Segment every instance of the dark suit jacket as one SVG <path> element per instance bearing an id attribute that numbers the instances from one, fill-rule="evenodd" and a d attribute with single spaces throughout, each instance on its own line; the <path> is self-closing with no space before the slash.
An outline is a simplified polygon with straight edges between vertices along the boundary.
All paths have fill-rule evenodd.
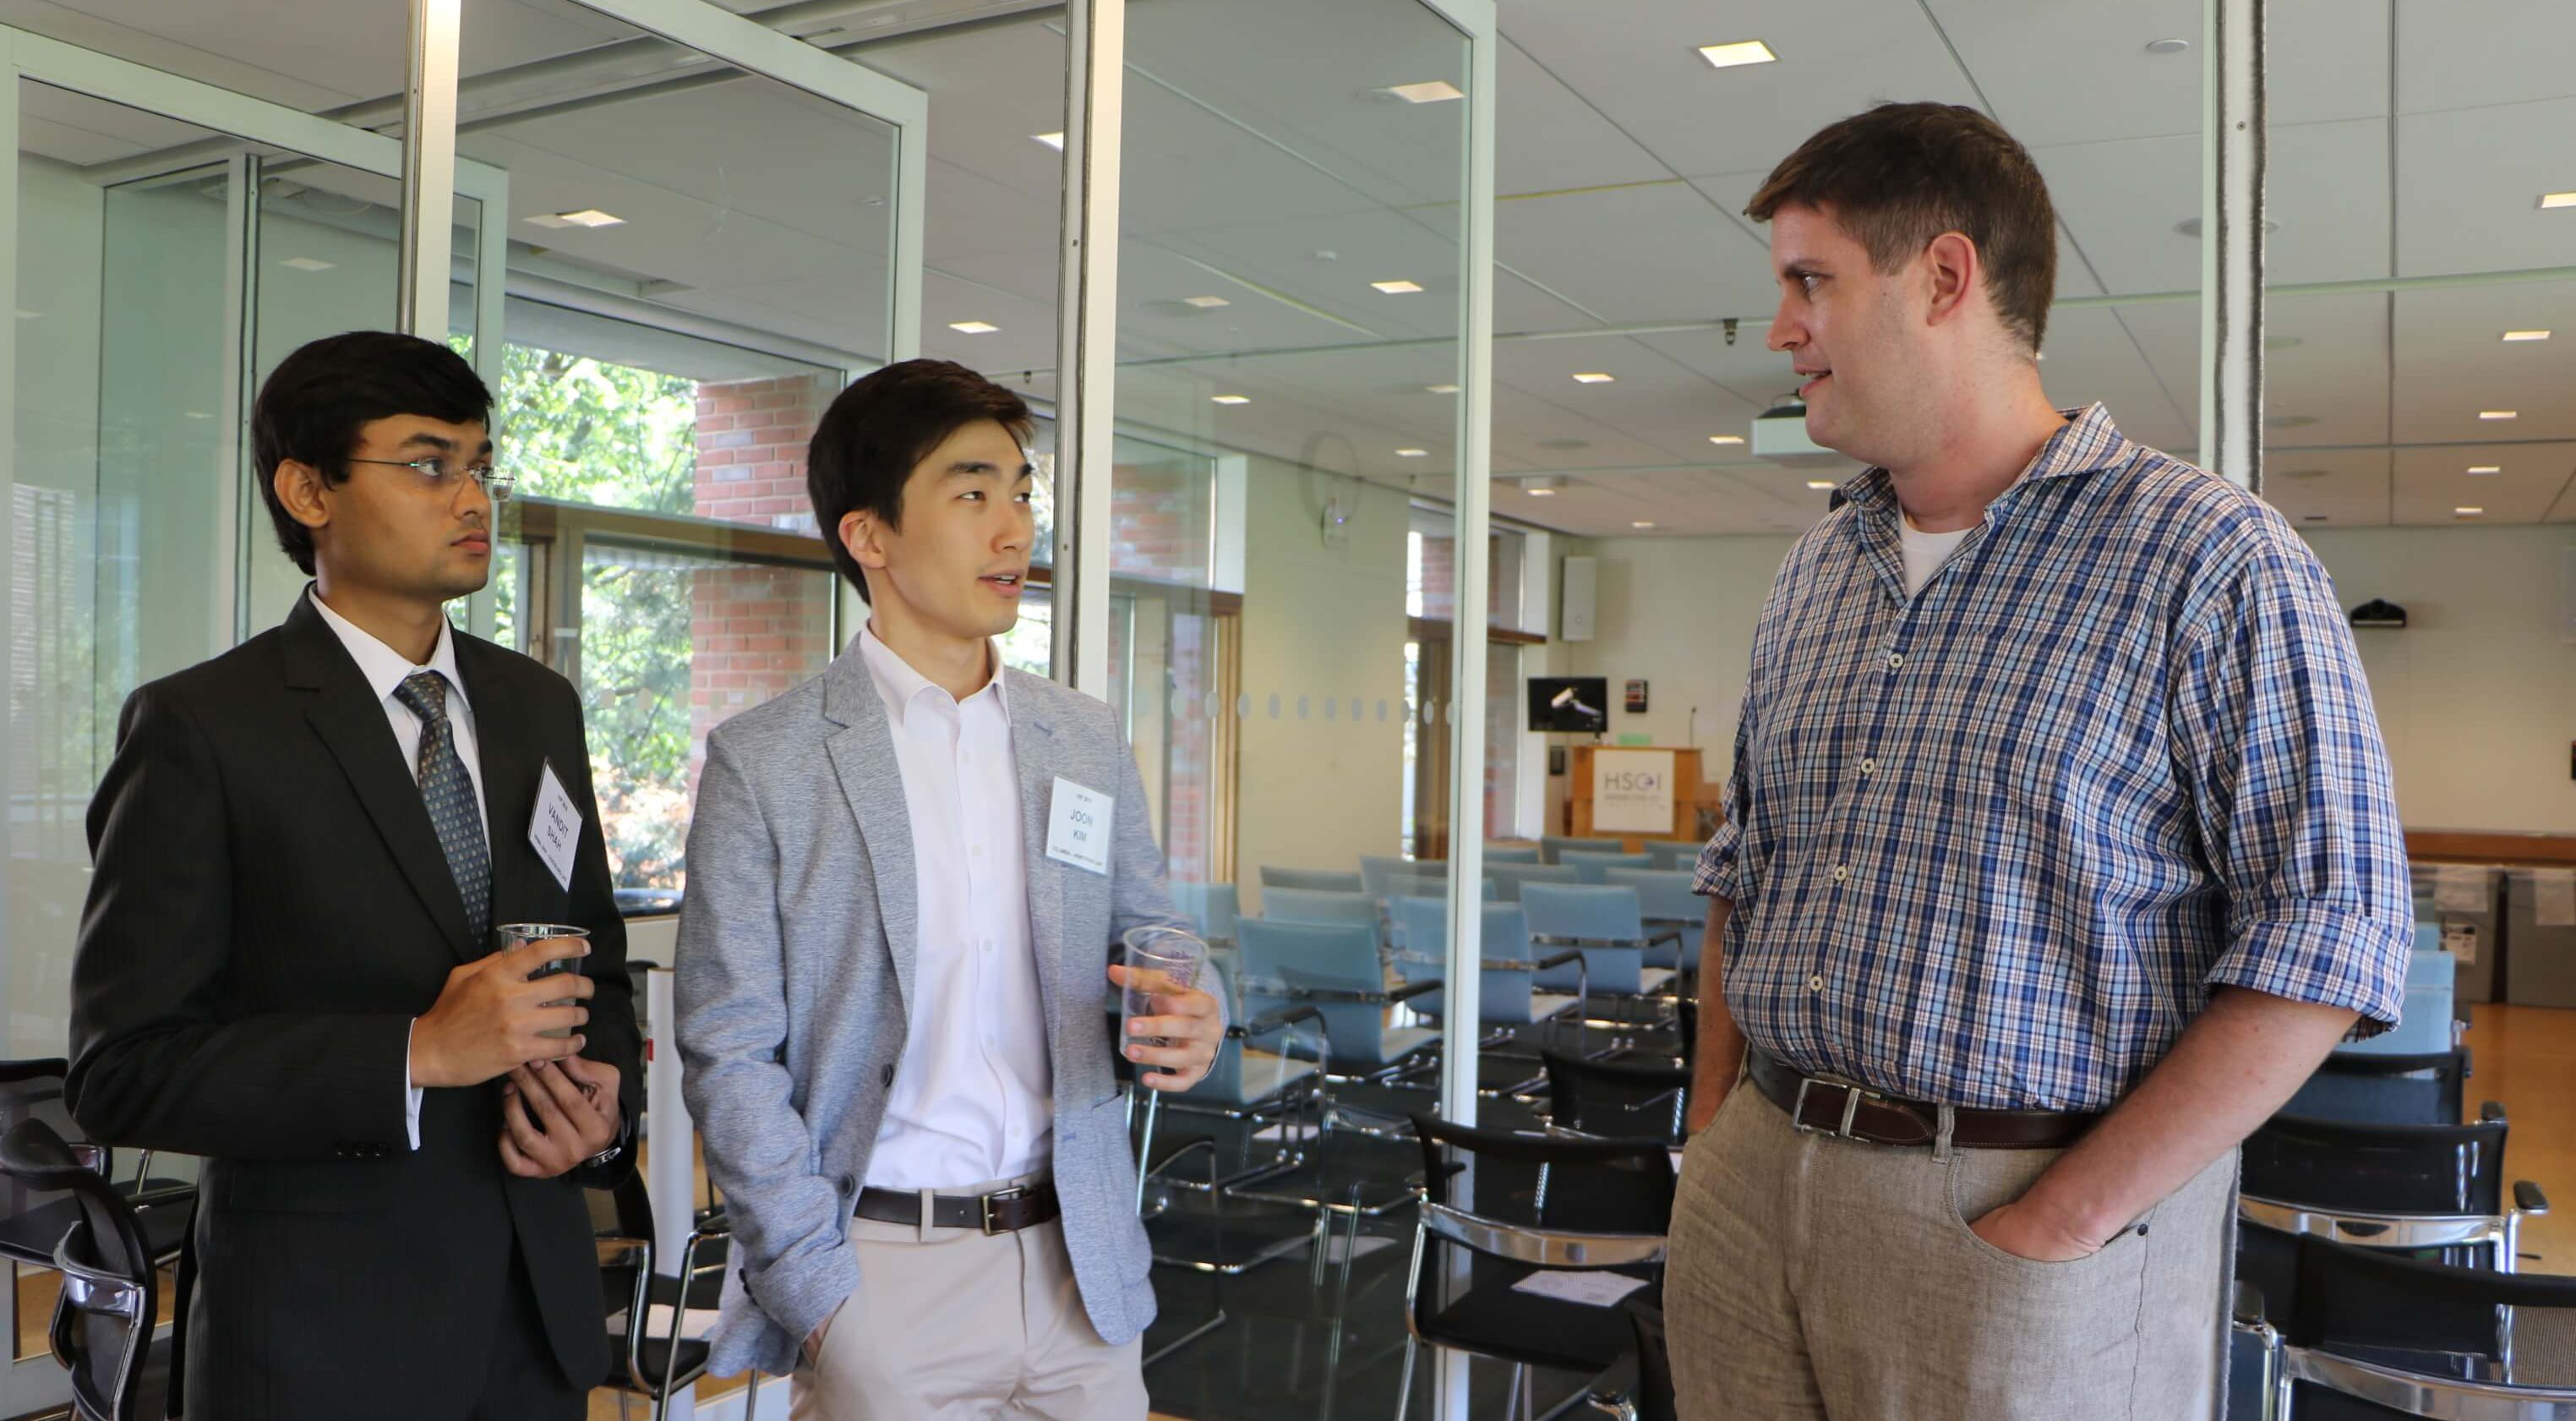
<path id="1" fill-rule="evenodd" d="M 484 955 L 382 704 L 307 595 L 283 624 L 224 655 L 140 689 L 125 703 L 115 756 L 87 820 L 96 869 L 74 962 L 69 1101 L 75 1121 L 99 1141 L 204 1156 L 185 1385 L 191 1421 L 335 1416 L 458 1418 L 472 1403 L 518 1256 L 524 1259 L 554 1355 L 577 1385 L 595 1384 L 609 1363 L 585 1185 L 633 1167 L 633 1150 L 611 1167 L 538 1182 L 508 1176 L 498 1156 L 499 1085 L 426 1091 L 418 1152 L 408 1148 L 404 1091 L 410 1023 L 434 1003 L 451 968 Z M 618 1067 L 629 1138 L 642 1101 L 641 1047 L 575 690 L 534 661 L 460 633 L 454 649 L 474 717 L 492 863 L 492 922 L 568 922 L 591 930 L 588 1056 Z M 527 838 L 543 765 L 549 763 L 586 816 L 569 893 L 557 885 Z"/>

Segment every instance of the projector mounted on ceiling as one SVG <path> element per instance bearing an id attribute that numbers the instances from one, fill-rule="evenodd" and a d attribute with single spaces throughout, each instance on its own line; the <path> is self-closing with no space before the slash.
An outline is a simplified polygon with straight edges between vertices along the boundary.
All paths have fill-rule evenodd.
<path id="1" fill-rule="evenodd" d="M 1751 422 L 1751 449 L 1755 456 L 1772 462 L 1795 467 L 1848 466 L 1854 462 L 1847 456 L 1817 444 L 1808 436 L 1805 424 L 1806 407 L 1801 401 L 1789 400 L 1774 405 Z"/>

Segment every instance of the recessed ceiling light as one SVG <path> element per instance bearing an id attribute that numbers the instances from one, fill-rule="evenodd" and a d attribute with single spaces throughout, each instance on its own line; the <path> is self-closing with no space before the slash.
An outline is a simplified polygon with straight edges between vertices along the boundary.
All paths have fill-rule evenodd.
<path id="1" fill-rule="evenodd" d="M 1373 289 L 1386 294 L 1405 294 L 1421 292 L 1424 288 L 1413 281 L 1401 279 L 1372 282 Z"/>
<path id="2" fill-rule="evenodd" d="M 1590 384 L 1609 383 L 1614 381 L 1616 377 L 1610 374 L 1601 372 L 1583 372 L 1574 374 L 1572 378 L 1579 383 Z"/>
<path id="3" fill-rule="evenodd" d="M 1709 442 L 1716 445 L 1727 446 L 1740 446 L 1746 442 L 1744 437 L 1735 435 L 1714 435 L 1709 437 Z"/>
<path id="4" fill-rule="evenodd" d="M 333 269 L 336 264 L 307 256 L 299 256 L 281 260 L 279 264 L 285 267 L 308 272 L 319 272 Z"/>
<path id="5" fill-rule="evenodd" d="M 1421 448 L 1399 448 L 1395 452 L 1398 457 L 1409 458 L 1427 457 L 1428 451 Z"/>
<path id="6" fill-rule="evenodd" d="M 1227 298 L 1211 295 L 1200 295 L 1183 298 L 1184 304 L 1201 309 L 1212 309 L 1224 307 L 1231 304 Z"/>
<path id="7" fill-rule="evenodd" d="M 2536 330 L 2508 330 L 2501 335 L 2504 342 L 2520 342 L 2545 341 L 2551 338 L 2553 331 L 2545 329 Z"/>
<path id="8" fill-rule="evenodd" d="M 2485 511 L 2482 506 L 2457 506 L 2454 510 L 2455 516 L 2466 518 L 2482 516 Z"/>
<path id="9" fill-rule="evenodd" d="M 1830 491 L 1840 486 L 1835 482 L 1830 480 L 1806 480 L 1806 487 L 1811 490 L 1820 491 Z"/>
<path id="10" fill-rule="evenodd" d="M 1445 80 L 1433 80 L 1389 86 L 1388 92 L 1413 104 L 1425 104 L 1465 98 L 1464 92 Z"/>
<path id="11" fill-rule="evenodd" d="M 2501 466 L 2487 465 L 2485 466 L 2471 466 L 2464 471 L 2470 475 L 2496 475 L 2501 473 Z"/>
<path id="12" fill-rule="evenodd" d="M 2190 41 L 2182 38 L 2160 38 L 2147 43 L 2145 48 L 2148 53 L 2159 55 L 2168 55 L 2181 53 L 2190 49 Z"/>
<path id="13" fill-rule="evenodd" d="M 1701 46 L 1699 52 L 1713 68 L 1721 69 L 1776 62 L 1777 56 L 1764 41 L 1750 40 Z"/>
<path id="14" fill-rule="evenodd" d="M 1553 496 L 1556 491 L 1552 488 L 1530 488 L 1524 491 L 1529 495 L 1534 497 Z"/>
<path id="15" fill-rule="evenodd" d="M 2542 195 L 2539 202 L 2539 207 L 2544 210 L 2570 208 L 2576 208 L 2576 191 L 2546 193 Z"/>
<path id="16" fill-rule="evenodd" d="M 1653 529 L 1658 525 L 1652 520 L 1633 520 L 1631 526 L 1636 529 Z"/>
<path id="17" fill-rule="evenodd" d="M 194 411 L 184 411 L 184 417 L 197 420 L 207 420 L 213 417 L 210 412 Z"/>
<path id="18" fill-rule="evenodd" d="M 534 215 L 526 219 L 530 224 L 552 228 L 599 228 L 625 224 L 626 219 L 600 209 L 592 208 L 548 214 Z"/>
<path id="19" fill-rule="evenodd" d="M 1238 406 L 1250 403 L 1249 397 L 1236 394 L 1222 394 L 1212 397 L 1212 403 L 1227 406 Z"/>
<path id="20" fill-rule="evenodd" d="M 1453 383 L 1445 383 L 1425 386 L 1427 392 L 1446 395 L 1459 393 L 1461 387 Z"/>
<path id="21" fill-rule="evenodd" d="M 2518 411 L 2510 410 L 2486 410 L 2479 412 L 2478 418 L 2483 421 L 2510 421 L 2518 418 Z"/>
<path id="22" fill-rule="evenodd" d="M 1064 149 L 1066 136 L 1062 131 L 1032 135 L 1033 140 L 1060 152 Z"/>
<path id="23" fill-rule="evenodd" d="M 29 320 L 41 318 L 42 312 L 20 308 L 15 310 L 15 318 L 19 320 Z"/>
<path id="24" fill-rule="evenodd" d="M 976 335 L 996 332 L 1001 328 L 990 323 L 978 320 L 969 320 L 960 322 L 950 323 L 950 328 L 963 334 Z"/>
<path id="25" fill-rule="evenodd" d="M 1542 475 L 1527 478 L 1521 481 L 1522 490 L 1530 496 L 1551 496 L 1566 482 L 1561 476 Z"/>

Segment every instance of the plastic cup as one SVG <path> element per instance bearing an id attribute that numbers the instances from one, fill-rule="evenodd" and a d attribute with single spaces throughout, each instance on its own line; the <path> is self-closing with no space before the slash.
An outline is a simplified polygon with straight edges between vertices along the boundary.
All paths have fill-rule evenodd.
<path id="1" fill-rule="evenodd" d="M 1123 940 L 1126 954 L 1127 980 L 1122 993 L 1123 1018 L 1130 1021 L 1159 1014 L 1155 999 L 1196 988 L 1206 959 L 1208 945 L 1188 931 L 1151 925 L 1129 930 Z M 1155 1048 L 1169 1044 L 1165 1038 L 1129 1035 L 1131 1043 Z"/>
<path id="2" fill-rule="evenodd" d="M 510 950 L 532 942 L 562 941 L 568 946 L 577 941 L 586 943 L 590 935 L 586 928 L 572 925 L 539 923 L 517 923 L 496 927 L 493 931 L 498 950 Z M 546 961 L 528 976 L 531 981 L 551 975 L 580 972 L 584 957 L 578 953 Z M 544 1030 L 539 1035 L 558 1039 L 567 1038 L 573 1034 L 570 1028 Z M 541 1004 L 547 1007 L 578 1005 L 579 998 L 566 998 Z"/>

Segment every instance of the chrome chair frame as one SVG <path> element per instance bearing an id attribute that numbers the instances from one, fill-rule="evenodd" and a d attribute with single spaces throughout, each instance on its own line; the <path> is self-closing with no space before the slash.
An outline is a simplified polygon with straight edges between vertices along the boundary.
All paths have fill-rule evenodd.
<path id="1" fill-rule="evenodd" d="M 1413 1377 L 1422 1346 L 1440 1346 L 1421 1337 L 1418 1322 L 1419 1287 L 1424 1256 L 1434 1235 L 1483 1254 L 1540 1267 L 1559 1269 L 1599 1269 L 1663 1263 L 1668 1245 L 1668 1236 L 1557 1230 L 1499 1222 L 1430 1200 L 1427 1190 L 1417 1192 L 1418 1215 L 1411 1263 L 1408 1268 L 1404 1304 L 1407 1333 L 1395 1421 L 1407 1421 Z M 1532 1408 L 1528 1365 L 1515 1363 L 1513 1393 L 1520 1416 L 1527 1417 Z"/>
<path id="2" fill-rule="evenodd" d="M 2544 1192 L 2531 1180 L 2515 1180 L 2510 1183 L 2511 1206 L 2501 1214 L 2396 1214 L 2322 1209 L 2252 1194 L 2240 1194 L 2238 1213 L 2243 1218 L 2289 1234 L 2310 1236 L 2364 1248 L 2406 1250 L 2441 1247 L 2490 1246 L 2495 1252 L 2494 1272 L 2518 1272 L 2521 1220 L 2548 1214 L 2551 1206 Z M 2506 1119 L 2500 1104 L 2488 1101 L 2481 1109 L 2481 1123 L 2496 1123 Z"/>

